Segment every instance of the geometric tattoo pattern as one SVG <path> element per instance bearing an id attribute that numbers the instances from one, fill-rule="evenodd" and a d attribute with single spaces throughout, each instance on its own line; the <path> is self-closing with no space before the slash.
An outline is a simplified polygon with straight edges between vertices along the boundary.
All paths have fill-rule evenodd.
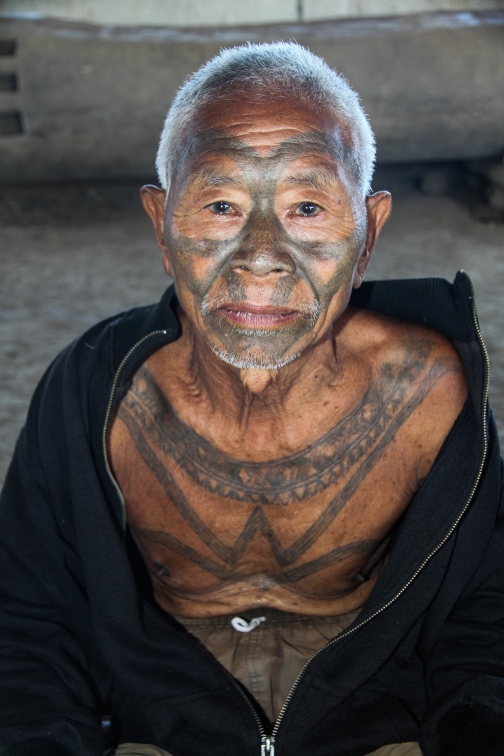
<path id="1" fill-rule="evenodd" d="M 281 571 L 270 575 L 275 583 L 292 584 L 353 555 L 382 548 L 379 540 L 363 540 L 341 545 L 314 559 L 295 565 L 327 530 L 383 455 L 399 429 L 412 414 L 443 375 L 460 370 L 458 364 L 452 357 L 435 360 L 423 376 L 430 350 L 430 342 L 424 341 L 410 346 L 405 352 L 402 366 L 384 364 L 378 378 L 350 412 L 323 436 L 302 451 L 266 463 L 256 463 L 230 458 L 180 420 L 176 415 L 152 376 L 144 366 L 137 373 L 132 386 L 119 407 L 118 416 L 125 425 L 138 452 L 186 523 L 211 552 L 212 556 L 205 555 L 168 532 L 134 529 L 136 536 L 149 552 L 148 544 L 156 543 L 184 557 L 222 581 L 246 579 L 251 576 L 240 571 L 239 562 L 251 540 L 259 533 L 266 540 Z M 200 486 L 222 497 L 255 505 L 234 545 L 225 542 L 198 516 L 160 455 L 170 458 Z M 287 506 L 314 496 L 340 480 L 350 472 L 346 482 L 301 536 L 288 545 L 282 545 L 266 515 L 271 505 Z M 159 576 L 168 575 L 168 569 L 159 564 Z"/>

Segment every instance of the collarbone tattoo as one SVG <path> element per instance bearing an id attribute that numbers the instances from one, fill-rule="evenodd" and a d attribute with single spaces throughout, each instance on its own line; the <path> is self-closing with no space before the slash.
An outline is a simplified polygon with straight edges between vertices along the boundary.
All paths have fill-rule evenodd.
<path id="1" fill-rule="evenodd" d="M 390 442 L 388 429 L 398 430 L 423 400 L 440 377 L 453 368 L 453 360 L 437 359 L 420 381 L 429 352 L 427 345 L 419 345 L 403 364 L 395 367 L 387 363 L 382 367 L 377 381 L 370 386 L 353 409 L 320 438 L 298 452 L 271 461 L 258 463 L 232 458 L 221 451 L 179 419 L 148 369 L 143 367 L 138 371 L 132 386 L 119 408 L 119 415 L 133 438 L 140 432 L 162 455 L 171 459 L 200 486 L 212 493 L 235 501 L 265 505 L 287 505 L 313 497 L 335 483 L 375 447 Z"/>

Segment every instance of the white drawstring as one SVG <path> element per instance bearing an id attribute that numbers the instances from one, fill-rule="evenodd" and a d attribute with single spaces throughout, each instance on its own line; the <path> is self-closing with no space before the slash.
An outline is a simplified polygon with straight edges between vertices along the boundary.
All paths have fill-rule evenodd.
<path id="1" fill-rule="evenodd" d="M 246 633 L 251 631 L 258 627 L 262 622 L 266 621 L 266 616 L 254 618 L 249 622 L 240 617 L 235 617 L 231 620 L 231 624 L 234 629 L 240 632 Z"/>

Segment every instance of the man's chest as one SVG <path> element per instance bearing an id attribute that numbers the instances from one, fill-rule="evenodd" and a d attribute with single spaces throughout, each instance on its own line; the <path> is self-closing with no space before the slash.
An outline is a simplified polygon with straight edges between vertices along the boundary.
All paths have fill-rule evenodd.
<path id="1" fill-rule="evenodd" d="M 259 605 L 314 614 L 334 614 L 353 609 L 356 601 L 362 603 L 374 583 L 374 577 L 388 532 L 411 498 L 416 481 L 395 438 L 402 418 L 371 395 L 315 442 L 297 453 L 259 464 L 226 455 L 178 419 L 165 401 L 139 380 L 123 400 L 111 436 L 111 461 L 126 502 L 128 521 L 151 574 L 157 600 L 164 608 L 183 615 L 216 614 Z"/>

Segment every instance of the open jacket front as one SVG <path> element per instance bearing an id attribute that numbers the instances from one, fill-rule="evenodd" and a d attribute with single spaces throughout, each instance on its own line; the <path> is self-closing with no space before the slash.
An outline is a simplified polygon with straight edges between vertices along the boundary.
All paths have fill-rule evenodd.
<path id="1" fill-rule="evenodd" d="M 354 293 L 352 304 L 431 326 L 446 335 L 458 349 L 471 386 L 471 395 L 443 446 L 430 473 L 395 530 L 387 564 L 356 622 L 310 661 L 271 733 L 266 731 L 250 703 L 224 668 L 152 600 L 147 573 L 125 524 L 124 505 L 108 469 L 104 444 L 108 423 L 134 372 L 148 355 L 180 334 L 171 288 L 158 305 L 135 309 L 97 325 L 67 348 L 52 364 L 38 387 L 7 478 L 0 507 L 0 753 L 19 756 L 99 756 L 105 747 L 99 715 L 112 714 L 112 739 L 157 744 L 176 756 L 260 756 L 274 745 L 276 756 L 361 756 L 385 744 L 419 740 L 424 756 L 502 756 L 504 752 L 504 519 L 500 509 L 501 465 L 494 425 L 487 411 L 488 367 L 475 312 L 472 283 L 460 272 L 452 285 L 441 279 L 369 282 Z"/>

